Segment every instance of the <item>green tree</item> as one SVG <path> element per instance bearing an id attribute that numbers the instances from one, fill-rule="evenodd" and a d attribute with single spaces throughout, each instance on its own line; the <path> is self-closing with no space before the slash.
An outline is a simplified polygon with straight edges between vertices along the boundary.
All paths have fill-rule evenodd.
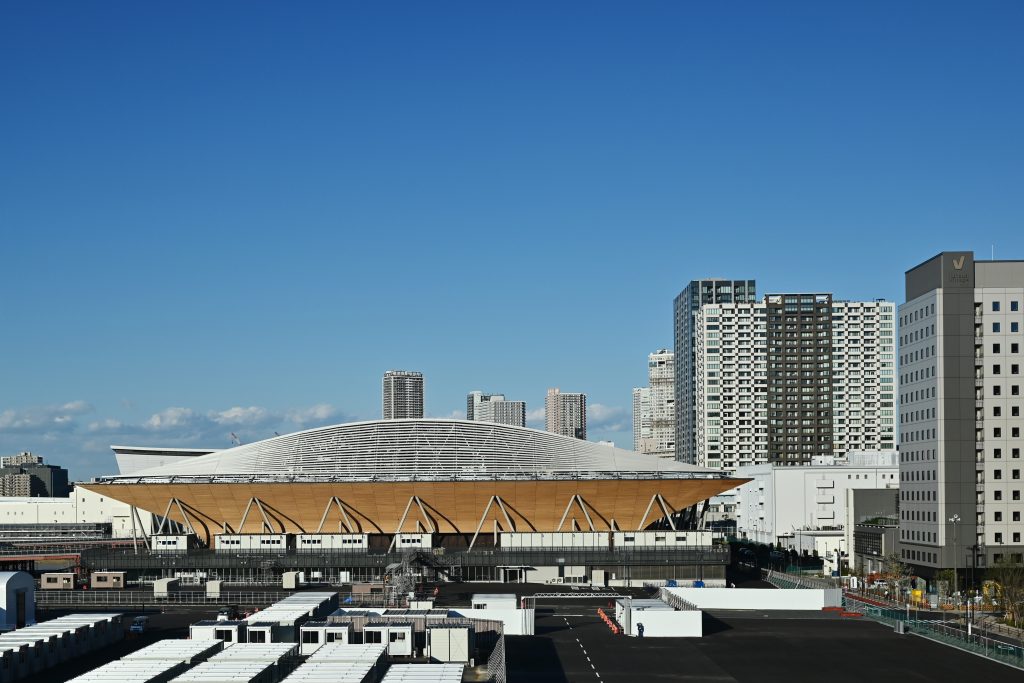
<path id="1" fill-rule="evenodd" d="M 1024 565 L 1020 562 L 1011 562 L 1003 560 L 996 563 L 991 572 L 992 579 L 999 585 L 1002 606 L 1005 612 L 1007 622 L 1011 625 L 1019 627 L 1024 623 Z"/>

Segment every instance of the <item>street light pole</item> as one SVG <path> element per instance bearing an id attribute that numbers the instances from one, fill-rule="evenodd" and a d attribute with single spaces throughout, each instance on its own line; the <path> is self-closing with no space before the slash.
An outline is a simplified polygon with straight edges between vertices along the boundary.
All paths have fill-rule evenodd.
<path id="1" fill-rule="evenodd" d="M 953 525 L 954 547 L 953 563 L 954 565 L 954 583 L 953 590 L 955 596 L 958 592 L 958 575 L 957 571 L 958 557 L 958 543 L 957 528 L 961 520 L 959 514 L 955 514 L 949 518 L 949 522 Z"/>

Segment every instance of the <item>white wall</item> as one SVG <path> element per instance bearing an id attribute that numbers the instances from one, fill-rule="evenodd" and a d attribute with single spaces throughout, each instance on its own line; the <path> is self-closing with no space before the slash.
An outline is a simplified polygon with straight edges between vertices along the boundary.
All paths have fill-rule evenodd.
<path id="1" fill-rule="evenodd" d="M 643 624 L 644 630 L 643 637 L 702 637 L 702 612 L 695 610 L 682 611 L 674 610 L 631 610 L 630 631 L 627 635 L 638 636 L 637 624 Z"/>
<path id="2" fill-rule="evenodd" d="M 665 588 L 664 590 L 671 592 L 701 609 L 787 610 L 820 610 L 827 606 L 839 606 L 841 602 L 841 591 L 837 589 L 824 590 L 808 589 L 753 589 L 731 588 Z"/>
<path id="3" fill-rule="evenodd" d="M 103 523 L 111 523 L 113 537 L 130 538 L 132 533 L 130 506 L 121 502 L 80 487 L 75 487 L 67 498 L 34 498 L 12 497 L 0 498 L 0 524 Z M 152 520 L 153 514 L 139 509 L 139 515 L 147 533 L 153 527 Z"/>
<path id="4" fill-rule="evenodd" d="M 17 628 L 17 597 L 19 593 L 24 593 L 24 609 L 25 625 L 31 625 L 35 623 L 35 581 L 29 573 L 20 572 L 0 572 L 0 631 Z"/>
<path id="5" fill-rule="evenodd" d="M 737 468 L 734 475 L 754 479 L 737 489 L 737 530 L 752 539 L 764 542 L 776 542 L 779 536 L 791 536 L 794 530 L 828 527 L 841 528 L 846 522 L 846 490 L 851 489 L 868 489 L 899 488 L 899 464 L 894 456 L 890 463 L 884 466 L 816 465 L 797 467 L 776 467 L 761 465 Z"/>

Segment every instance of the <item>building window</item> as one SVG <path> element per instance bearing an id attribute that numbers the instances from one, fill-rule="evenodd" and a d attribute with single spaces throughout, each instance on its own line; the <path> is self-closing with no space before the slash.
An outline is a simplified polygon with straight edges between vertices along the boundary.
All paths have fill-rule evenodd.
<path id="1" fill-rule="evenodd" d="M 1001 543 L 1003 542 L 1002 537 L 1002 533 L 995 533 L 994 535 L 994 539 L 995 543 Z"/>
<path id="2" fill-rule="evenodd" d="M 995 312 L 999 312 L 1000 310 L 1000 302 L 998 301 L 993 301 L 992 304 L 992 311 Z"/>
<path id="3" fill-rule="evenodd" d="M 1010 325 L 1010 332 L 1015 333 L 1019 332 L 1019 323 L 1017 322 L 1011 322 Z"/>
<path id="4" fill-rule="evenodd" d="M 992 373 L 993 375 L 997 375 L 1001 374 L 1001 366 L 998 364 L 994 364 L 992 368 Z"/>
<path id="5" fill-rule="evenodd" d="M 1001 331 L 1001 326 L 999 322 L 993 322 L 992 325 L 992 332 L 995 333 L 1000 333 Z"/>

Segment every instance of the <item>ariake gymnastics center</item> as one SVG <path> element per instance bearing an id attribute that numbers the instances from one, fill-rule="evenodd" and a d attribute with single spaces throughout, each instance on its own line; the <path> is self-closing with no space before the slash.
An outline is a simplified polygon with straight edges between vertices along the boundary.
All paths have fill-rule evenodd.
<path id="1" fill-rule="evenodd" d="M 325 579 L 379 580 L 389 564 L 411 558 L 422 567 L 424 578 L 461 580 L 619 583 L 632 581 L 701 578 L 713 583 L 723 579 L 729 551 L 703 529 L 702 511 L 708 499 L 745 482 L 724 473 L 532 429 L 463 420 L 410 419 L 362 422 L 317 428 L 217 451 L 114 447 L 122 473 L 96 479 L 84 487 L 157 516 L 141 553 L 126 554 L 122 564 L 143 573 L 180 567 L 184 553 L 189 566 L 206 569 L 209 577 L 237 580 L 266 578 L 266 572 L 308 571 Z M 255 556 L 274 559 L 270 562 L 249 562 Z M 127 462 L 144 469 L 124 471 Z"/>

